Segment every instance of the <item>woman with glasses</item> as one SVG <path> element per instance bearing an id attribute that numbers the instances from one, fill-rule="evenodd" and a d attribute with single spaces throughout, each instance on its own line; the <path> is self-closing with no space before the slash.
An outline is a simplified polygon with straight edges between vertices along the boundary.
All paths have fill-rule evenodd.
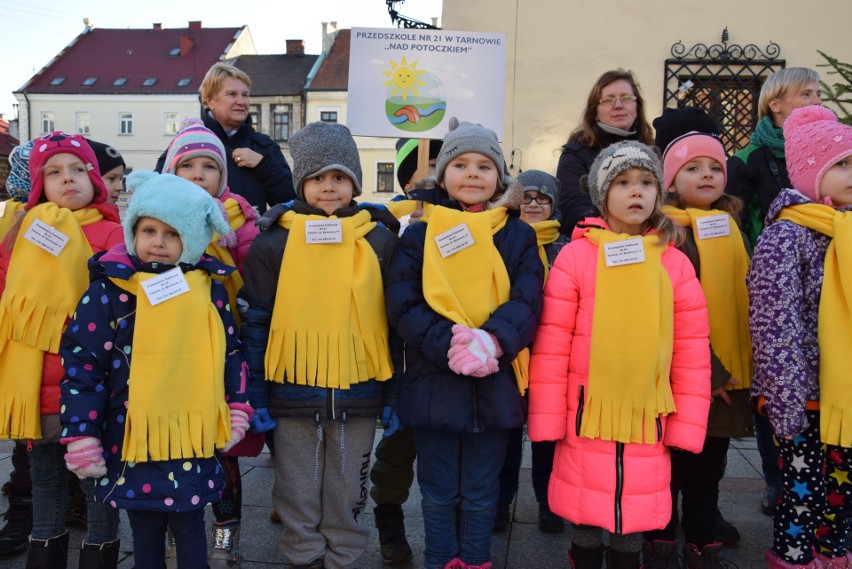
<path id="1" fill-rule="evenodd" d="M 560 186 L 558 207 L 563 217 L 561 231 L 568 236 L 578 221 L 588 216 L 596 216 L 600 214 L 593 206 L 589 196 L 579 190 L 579 179 L 588 173 L 592 163 L 601 150 L 616 142 L 627 140 L 636 140 L 652 146 L 654 142 L 651 128 L 645 116 L 645 103 L 635 78 L 630 70 L 617 69 L 605 72 L 599 77 L 590 91 L 581 122 L 570 135 L 567 143 L 563 146 L 556 173 Z"/>

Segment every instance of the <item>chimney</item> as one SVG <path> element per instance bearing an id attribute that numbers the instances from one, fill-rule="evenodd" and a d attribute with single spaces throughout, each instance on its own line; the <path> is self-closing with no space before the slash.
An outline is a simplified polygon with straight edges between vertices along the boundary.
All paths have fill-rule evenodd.
<path id="1" fill-rule="evenodd" d="M 189 21 L 188 26 L 189 24 L 189 31 L 192 32 L 197 31 L 201 31 L 202 27 L 202 22 L 200 21 Z"/>
<path id="2" fill-rule="evenodd" d="M 153 30 L 156 31 L 162 31 L 162 23 L 153 23 Z"/>
<path id="3" fill-rule="evenodd" d="M 181 34 L 179 38 L 180 57 L 185 57 L 192 49 L 194 45 L 194 40 L 192 36 L 188 34 Z"/>
<path id="4" fill-rule="evenodd" d="M 292 40 L 286 40 L 286 55 L 291 56 L 305 56 L 304 40 L 298 39 Z"/>

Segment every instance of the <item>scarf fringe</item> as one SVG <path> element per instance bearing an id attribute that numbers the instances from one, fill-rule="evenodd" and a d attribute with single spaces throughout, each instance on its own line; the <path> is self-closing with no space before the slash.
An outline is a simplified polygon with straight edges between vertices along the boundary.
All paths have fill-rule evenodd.
<path id="1" fill-rule="evenodd" d="M 826 404 L 820 401 L 820 423 L 821 442 L 830 445 L 843 447 L 847 448 L 852 447 L 852 409 L 846 408 L 838 405 Z"/>
<path id="2" fill-rule="evenodd" d="M 214 456 L 214 448 L 222 448 L 229 439 L 231 430 L 229 408 L 223 400 L 212 413 L 200 415 L 181 412 L 163 414 L 139 412 L 135 413 L 129 408 L 126 418 L 122 457 L 122 461 L 137 462 L 160 461 L 190 458 L 208 458 Z"/>
<path id="3" fill-rule="evenodd" d="M 1 402 L 0 415 L 3 420 L 0 426 L 0 439 L 16 439 L 20 440 L 41 438 L 40 409 L 38 398 L 28 398 L 20 394 L 8 396 Z"/>
<path id="4" fill-rule="evenodd" d="M 44 352 L 58 353 L 62 335 L 69 313 L 61 312 L 39 300 L 25 295 L 5 294 L 0 302 L 0 335 L 4 340 L 10 339 Z"/>
<path id="5" fill-rule="evenodd" d="M 585 405 L 585 411 L 581 420 L 580 436 L 588 438 L 625 443 L 636 443 L 657 444 L 656 421 L 660 413 L 655 407 L 653 397 L 644 401 L 632 399 L 618 399 L 598 396 L 588 398 Z"/>
<path id="6" fill-rule="evenodd" d="M 394 375 L 387 335 L 379 333 L 361 337 L 354 334 L 347 336 L 330 331 L 301 331 L 287 330 L 282 333 L 270 329 L 266 365 L 268 380 L 278 383 L 286 382 L 317 387 L 347 389 L 353 384 L 365 382 L 369 380 L 385 381 Z M 279 354 L 273 361 L 269 354 Z"/>

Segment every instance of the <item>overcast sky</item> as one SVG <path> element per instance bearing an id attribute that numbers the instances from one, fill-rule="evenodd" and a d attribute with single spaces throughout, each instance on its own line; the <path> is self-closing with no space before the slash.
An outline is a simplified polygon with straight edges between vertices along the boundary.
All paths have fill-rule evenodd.
<path id="1" fill-rule="evenodd" d="M 21 87 L 84 29 L 83 18 L 89 18 L 96 28 L 149 28 L 157 21 L 165 28 L 186 27 L 189 20 L 201 20 L 204 27 L 235 27 L 247 25 L 258 53 L 285 53 L 286 39 L 304 39 L 307 53 L 320 54 L 322 38 L 322 21 L 337 21 L 339 27 L 393 27 L 385 0 L 288 0 L 281 2 L 254 0 L 210 0 L 206 2 L 179 0 L 144 0 L 128 4 L 111 0 L 50 0 L 25 2 L 21 0 L 0 0 L 0 11 L 3 15 L 3 29 L 0 35 L 2 70 L 0 74 L 0 112 L 10 119 L 15 117 L 13 92 Z M 396 10 L 407 17 L 430 23 L 432 17 L 441 17 L 442 0 L 406 0 L 395 5 Z"/>

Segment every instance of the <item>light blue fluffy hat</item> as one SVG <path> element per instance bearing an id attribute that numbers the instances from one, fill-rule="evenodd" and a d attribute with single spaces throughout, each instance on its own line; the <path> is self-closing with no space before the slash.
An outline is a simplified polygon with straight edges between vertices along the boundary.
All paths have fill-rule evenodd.
<path id="1" fill-rule="evenodd" d="M 131 173 L 127 179 L 127 189 L 132 193 L 123 224 L 126 248 L 130 254 L 136 255 L 134 240 L 134 228 L 140 217 L 152 217 L 173 227 L 181 237 L 183 251 L 178 263 L 196 264 L 212 240 L 215 234 L 228 235 L 231 231 L 220 204 L 203 189 L 191 182 L 170 174 L 158 174 L 151 171 L 139 170 Z"/>

